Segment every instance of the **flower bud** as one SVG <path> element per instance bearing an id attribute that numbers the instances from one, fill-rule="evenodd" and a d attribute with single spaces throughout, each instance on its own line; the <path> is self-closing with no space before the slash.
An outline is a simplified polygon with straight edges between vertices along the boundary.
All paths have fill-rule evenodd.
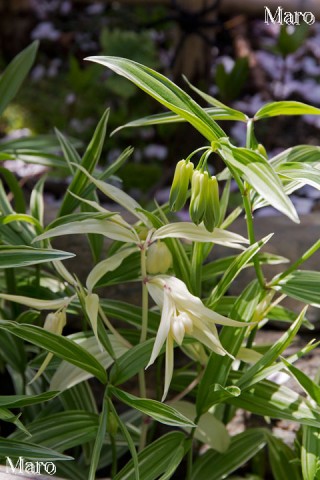
<path id="1" fill-rule="evenodd" d="M 208 231 L 212 232 L 214 228 L 217 224 L 219 220 L 220 215 L 219 196 L 219 189 L 217 180 L 215 176 L 208 178 L 206 194 L 207 195 L 206 202 L 206 208 L 204 218 L 204 223 L 205 227 Z"/>
<path id="2" fill-rule="evenodd" d="M 63 329 L 66 324 L 66 315 L 65 310 L 63 310 L 59 312 L 49 313 L 46 317 L 43 328 L 48 331 L 52 333 L 59 334 L 61 334 Z"/>
<path id="3" fill-rule="evenodd" d="M 206 198 L 206 194 L 208 182 L 209 177 L 207 172 L 203 173 L 197 170 L 193 172 L 191 187 L 191 198 L 189 212 L 191 220 L 197 225 L 201 223 L 203 219 L 205 213 L 207 200 Z"/>
<path id="4" fill-rule="evenodd" d="M 189 184 L 193 171 L 194 166 L 192 162 L 186 162 L 186 160 L 182 160 L 177 163 L 170 193 L 169 202 L 170 209 L 173 211 L 177 211 L 181 209 L 184 205 L 186 201 L 188 192 Z"/>
<path id="5" fill-rule="evenodd" d="M 161 273 L 166 273 L 172 265 L 172 256 L 170 251 L 164 242 L 158 240 L 158 241 L 150 245 L 147 251 L 147 262 L 146 267 L 148 273 L 153 275 Z"/>
<path id="6" fill-rule="evenodd" d="M 115 437 L 116 433 L 117 435 L 118 427 L 118 423 L 117 419 L 113 413 L 114 412 L 110 412 L 108 413 L 107 422 L 107 431 L 110 435 L 111 437 Z"/>

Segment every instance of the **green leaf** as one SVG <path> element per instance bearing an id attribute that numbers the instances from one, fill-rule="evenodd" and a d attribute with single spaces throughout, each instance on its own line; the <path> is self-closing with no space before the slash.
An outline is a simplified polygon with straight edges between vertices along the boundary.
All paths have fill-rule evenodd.
<path id="1" fill-rule="evenodd" d="M 74 174 L 75 172 L 74 168 L 72 164 L 74 163 L 79 164 L 81 163 L 81 159 L 73 144 L 57 129 L 55 129 L 55 132 L 60 144 L 60 146 L 71 173 Z"/>
<path id="2" fill-rule="evenodd" d="M 225 136 L 224 132 L 200 106 L 188 95 L 181 89 L 172 82 L 162 75 L 151 69 L 145 66 L 127 59 L 116 57 L 106 57 L 89 57 L 87 60 L 101 64 L 109 68 L 119 75 L 125 77 L 166 107 L 187 120 L 191 124 L 210 141 Z"/>
<path id="3" fill-rule="evenodd" d="M 124 403 L 133 408 L 134 408 L 151 417 L 157 421 L 164 424 L 174 426 L 178 426 L 195 427 L 195 424 L 183 415 L 171 407 L 155 400 L 140 398 L 125 392 L 114 387 L 111 387 L 110 390 L 116 397 Z"/>
<path id="4" fill-rule="evenodd" d="M 277 102 L 272 102 L 265 105 L 258 110 L 254 117 L 255 120 L 277 116 L 282 115 L 320 115 L 320 109 L 301 102 L 293 101 L 281 101 Z"/>
<path id="5" fill-rule="evenodd" d="M 30 200 L 30 210 L 31 216 L 39 222 L 40 226 L 44 225 L 43 224 L 44 214 L 44 207 L 43 190 L 46 177 L 42 177 L 36 184 L 31 193 Z M 40 229 L 36 232 L 40 234 Z"/>
<path id="6" fill-rule="evenodd" d="M 318 168 L 315 168 L 311 165 L 305 163 L 291 162 L 282 165 L 276 169 L 278 174 L 282 176 L 283 174 L 283 181 L 286 182 L 291 179 L 300 184 L 298 185 L 308 185 L 319 190 L 320 188 L 320 173 Z"/>
<path id="7" fill-rule="evenodd" d="M 263 156 L 249 149 L 243 148 L 236 148 L 228 142 L 225 141 L 220 143 L 219 152 L 224 160 L 234 168 L 240 171 L 243 175 L 246 181 L 266 200 L 275 208 L 286 215 L 295 222 L 299 224 L 299 219 L 295 209 L 289 198 L 285 193 L 278 177 L 272 167 Z"/>
<path id="8" fill-rule="evenodd" d="M 164 435 L 146 447 L 138 456 L 140 480 L 154 480 L 158 479 L 160 475 L 166 472 L 178 448 L 183 445 L 185 438 L 184 433 L 175 431 L 168 434 Z M 113 480 L 136 480 L 133 462 L 132 459 L 114 478 Z"/>
<path id="9" fill-rule="evenodd" d="M 247 122 L 249 118 L 245 114 L 240 111 L 231 108 L 226 105 L 210 95 L 203 92 L 190 83 L 188 79 L 184 75 L 183 77 L 189 87 L 208 103 L 210 105 L 212 105 L 218 109 L 216 110 L 221 110 L 225 112 L 226 115 L 228 115 L 228 120 L 235 120 Z M 247 60 L 245 57 L 244 61 L 247 62 Z"/>
<path id="10" fill-rule="evenodd" d="M 198 415 L 204 412 L 217 400 L 214 384 L 218 384 L 224 388 L 228 380 L 228 376 L 232 365 L 232 357 L 218 355 L 213 352 L 211 354 L 202 378 L 199 385 L 196 403 Z M 235 302 L 230 313 L 230 318 L 245 322 L 250 322 L 261 297 L 261 288 L 257 280 L 249 284 Z M 245 329 L 224 326 L 219 337 L 224 348 L 232 355 L 236 356 L 242 344 L 245 334 Z"/>
<path id="11" fill-rule="evenodd" d="M 98 415 L 94 413 L 79 410 L 75 411 L 68 411 L 56 413 L 34 420 L 26 426 L 32 435 L 32 441 L 38 444 L 49 447 L 61 452 L 73 447 L 90 441 L 96 437 L 98 426 Z M 24 440 L 25 435 L 21 432 L 16 432 L 10 436 L 16 440 Z"/>
<path id="12" fill-rule="evenodd" d="M 0 329 L 10 333 L 42 348 L 69 362 L 94 375 L 103 383 L 105 383 L 107 379 L 106 373 L 104 367 L 94 357 L 81 347 L 74 342 L 65 337 L 50 332 L 36 326 L 25 324 L 19 324 L 12 321 L 0 320 Z"/>
<path id="13" fill-rule="evenodd" d="M 276 438 L 273 434 L 268 434 L 267 437 L 269 454 L 270 464 L 274 480 L 282 480 L 285 478 L 292 480 L 301 480 L 301 476 L 299 466 L 293 461 L 296 460 L 296 456 L 289 446 L 284 443 L 280 438 Z"/>
<path id="14" fill-rule="evenodd" d="M 95 131 L 91 141 L 87 148 L 85 153 L 81 161 L 81 166 L 91 174 L 100 158 L 105 138 L 106 130 L 109 114 L 109 108 L 103 115 Z M 74 176 L 69 188 L 69 192 L 67 192 L 63 199 L 59 214 L 61 216 L 71 213 L 77 206 L 79 202 L 69 193 L 71 192 L 79 196 L 81 196 L 88 183 L 88 179 L 81 170 L 78 170 Z"/>
<path id="15" fill-rule="evenodd" d="M 89 371 L 63 360 L 51 378 L 50 390 L 56 390 L 63 391 L 72 387 L 94 376 L 94 373 Z M 76 334 L 69 337 L 78 345 L 92 356 L 106 369 L 107 369 L 113 364 L 114 360 L 106 351 L 101 351 L 95 337 L 92 336 L 87 338 L 84 334 Z M 112 335 L 109 335 L 109 339 L 116 358 L 121 357 L 127 349 L 117 338 Z"/>
<path id="16" fill-rule="evenodd" d="M 245 251 L 238 255 L 225 271 L 221 279 L 211 293 L 207 302 L 207 306 L 213 309 L 220 299 L 225 293 L 235 278 L 239 275 L 241 271 L 254 256 L 269 240 L 272 236 L 272 233 L 261 240 L 248 247 Z"/>
<path id="17" fill-rule="evenodd" d="M 220 258 L 204 265 L 202 269 L 202 281 L 211 280 L 216 276 L 223 275 L 230 266 L 236 259 L 238 257 L 235 255 Z M 276 265 L 289 262 L 289 260 L 282 256 L 266 252 L 259 252 L 257 256 L 261 265 L 265 264 L 268 265 Z M 253 263 L 254 262 L 250 261 L 241 268 L 253 267 Z"/>
<path id="18" fill-rule="evenodd" d="M 198 422 L 195 430 L 194 437 L 201 442 L 207 445 L 211 448 L 221 453 L 225 452 L 229 448 L 230 442 L 230 437 L 224 424 L 215 417 L 212 413 L 207 412 L 201 416 Z M 175 401 L 169 403 L 173 407 L 187 418 L 194 422 L 196 416 L 196 408 L 194 404 L 186 401 Z M 186 431 L 190 431 L 189 427 Z"/>
<path id="19" fill-rule="evenodd" d="M 33 64 L 38 48 L 39 42 L 35 41 L 16 56 L 7 67 L 0 79 L 0 116 L 7 106 L 15 96 Z"/>
<path id="20" fill-rule="evenodd" d="M 220 480 L 227 477 L 232 472 L 236 470 L 253 457 L 257 452 L 263 448 L 266 443 L 266 438 L 265 429 L 249 429 L 231 438 L 231 443 L 229 449 L 224 453 L 220 453 L 210 450 L 198 458 L 194 465 L 192 476 L 192 480 Z"/>
<path id="21" fill-rule="evenodd" d="M 3 458 L 8 457 L 17 459 L 15 458 L 23 457 L 29 460 L 42 461 L 40 460 L 49 461 L 53 461 L 58 460 L 64 461 L 73 459 L 73 457 L 62 454 L 46 447 L 37 445 L 33 443 L 13 440 L 9 438 L 0 438 L 0 457 Z"/>
<path id="22" fill-rule="evenodd" d="M 21 408 L 30 405 L 41 403 L 52 399 L 57 396 L 59 392 L 50 391 L 52 392 L 47 392 L 37 395 L 6 395 L 0 396 L 0 407 L 13 408 Z"/>
<path id="23" fill-rule="evenodd" d="M 320 307 L 319 295 L 320 277 L 320 272 L 316 271 L 302 270 L 297 270 L 290 274 L 280 281 L 276 289 L 289 296 L 293 298 L 316 307 Z"/>
<path id="24" fill-rule="evenodd" d="M 263 356 L 263 357 L 250 367 L 244 373 L 237 384 L 238 387 L 242 389 L 247 388 L 257 382 L 264 377 L 265 373 L 264 374 L 265 369 L 275 362 L 281 354 L 292 342 L 302 323 L 305 314 L 306 308 L 302 310 L 302 311 L 295 321 L 290 327 L 275 343 Z"/>
<path id="25" fill-rule="evenodd" d="M 107 427 L 108 409 L 108 402 L 104 397 L 102 411 L 99 418 L 99 425 L 97 433 L 94 444 L 92 455 L 90 459 L 90 469 L 89 473 L 88 480 L 96 480 L 96 472 L 98 465 L 102 447 L 105 439 Z"/>
<path id="26" fill-rule="evenodd" d="M 316 402 L 316 404 L 320 405 L 320 386 L 315 383 L 310 377 L 293 365 L 286 361 L 286 359 L 282 358 L 282 361 L 295 379 L 296 379 L 298 383 L 309 396 L 311 398 Z"/>
<path id="27" fill-rule="evenodd" d="M 110 382 L 114 385 L 119 385 L 123 383 L 131 378 L 135 375 L 142 369 L 146 367 L 150 358 L 154 342 L 154 339 L 149 339 L 149 340 L 134 346 L 124 353 L 121 357 L 117 359 L 110 372 Z"/>
<path id="28" fill-rule="evenodd" d="M 304 426 L 302 428 L 301 462 L 302 472 L 303 476 L 303 480 L 320 480 L 320 432 L 319 427 Z"/>
<path id="29" fill-rule="evenodd" d="M 22 189 L 15 175 L 10 171 L 3 167 L 0 167 L 0 173 L 6 182 L 13 196 L 15 204 L 15 208 L 16 212 L 21 213 L 25 213 L 26 207 L 24 196 Z"/>
<path id="30" fill-rule="evenodd" d="M 320 414 L 318 409 L 311 406 L 306 399 L 292 390 L 286 387 L 277 385 L 273 382 L 267 380 L 263 380 L 246 390 L 242 390 L 238 397 L 231 397 L 226 400 L 226 403 L 233 405 L 238 408 L 242 408 L 258 415 L 279 419 L 283 419 L 293 421 L 305 425 L 320 427 Z M 232 372 L 230 378 L 241 378 L 238 372 Z"/>
<path id="31" fill-rule="evenodd" d="M 285 150 L 274 157 L 270 159 L 270 162 L 275 169 L 287 163 L 299 163 L 316 164 L 320 162 L 320 147 L 311 145 L 299 145 Z"/>
<path id="32" fill-rule="evenodd" d="M 68 252 L 64 252 L 59 250 L 34 248 L 26 246 L 18 246 L 0 245 L 0 268 L 7 268 L 18 267 L 22 268 L 27 266 L 51 261 L 58 260 L 63 260 L 69 258 L 74 257 L 74 254 Z"/>
<path id="33" fill-rule="evenodd" d="M 166 113 L 161 113 L 147 116 L 134 120 L 123 125 L 117 128 L 113 131 L 111 135 L 113 135 L 123 129 L 126 128 L 142 127 L 149 126 L 167 124 L 182 123 L 186 121 L 185 119 L 178 115 L 172 112 L 164 112 Z M 245 122 L 247 119 L 246 115 L 233 109 L 223 106 L 225 107 L 212 107 L 202 109 L 214 120 L 236 120 Z"/>

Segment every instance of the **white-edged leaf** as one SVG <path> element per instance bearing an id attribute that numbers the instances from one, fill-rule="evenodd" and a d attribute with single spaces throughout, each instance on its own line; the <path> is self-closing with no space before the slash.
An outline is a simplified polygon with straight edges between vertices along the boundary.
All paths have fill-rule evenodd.
<path id="1" fill-rule="evenodd" d="M 99 346 L 100 350 L 102 349 L 101 342 L 100 344 L 98 333 L 98 319 L 99 301 L 99 297 L 98 295 L 93 293 L 89 293 L 85 298 L 85 306 L 88 317 L 90 321 L 91 326 Z"/>
<path id="2" fill-rule="evenodd" d="M 0 294 L 0 298 L 32 308 L 39 310 L 57 310 L 61 308 L 65 307 L 69 304 L 73 297 L 66 297 L 58 299 L 52 300 L 46 300 L 38 299 L 30 297 L 16 295 L 6 294 Z"/>
<path id="3" fill-rule="evenodd" d="M 180 222 L 164 225 L 155 231 L 152 236 L 152 240 L 170 238 L 181 238 L 192 241 L 205 242 L 210 242 L 233 248 L 242 248 L 241 243 L 248 243 L 248 240 L 238 234 L 217 228 L 214 229 L 213 232 L 208 232 L 204 225 L 196 225 L 190 222 Z"/>
<path id="4" fill-rule="evenodd" d="M 124 242 L 136 243 L 139 241 L 139 237 L 135 234 L 133 230 L 126 228 L 120 224 L 112 220 L 104 219 L 86 219 L 88 220 L 76 221 L 68 224 L 62 225 L 52 228 L 34 239 L 38 241 L 45 239 L 63 235 L 76 234 L 83 234 L 92 233 L 101 234 L 113 240 L 116 240 Z"/>
<path id="5" fill-rule="evenodd" d="M 119 251 L 115 254 L 105 259 L 100 262 L 93 268 L 88 276 L 86 281 L 86 285 L 89 291 L 92 291 L 95 286 L 102 277 L 108 272 L 114 271 L 117 268 L 122 264 L 123 260 L 133 253 L 137 251 L 137 247 L 130 247 Z"/>
<path id="6" fill-rule="evenodd" d="M 94 376 L 91 373 L 83 370 L 65 361 L 62 361 L 51 379 L 50 390 L 57 391 L 55 390 L 63 391 L 72 387 Z M 76 343 L 82 347 L 99 361 L 100 364 L 106 369 L 112 365 L 114 361 L 110 355 L 105 351 L 101 351 L 94 336 L 88 337 L 76 335 L 69 337 Z M 116 357 L 117 358 L 124 354 L 128 349 L 116 338 L 110 334 L 109 339 Z"/>
<path id="7" fill-rule="evenodd" d="M 140 204 L 130 196 L 123 191 L 116 187 L 100 180 L 96 179 L 91 175 L 81 166 L 76 167 L 81 170 L 99 190 L 111 199 L 133 214 L 134 216 L 147 225 L 151 226 L 148 218 L 141 212 L 142 208 Z"/>
<path id="8" fill-rule="evenodd" d="M 205 444 L 211 446 L 209 447 L 221 453 L 226 451 L 230 444 L 230 437 L 224 424 L 212 414 L 208 412 L 201 416 L 197 425 L 194 435 L 196 439 Z M 196 409 L 195 404 L 182 400 L 168 403 L 190 420 L 194 421 L 196 417 Z M 186 430 L 190 432 L 190 429 Z"/>
<path id="9" fill-rule="evenodd" d="M 248 183 L 266 200 L 275 208 L 287 216 L 296 223 L 300 222 L 296 211 L 291 201 L 285 192 L 279 178 L 271 166 L 263 156 L 249 149 L 243 148 L 236 148 L 226 141 L 220 144 L 219 152 L 226 163 L 240 171 Z"/>
<path id="10" fill-rule="evenodd" d="M 0 268 L 14 268 L 18 267 L 20 268 L 41 263 L 67 259 L 75 256 L 71 253 L 53 249 L 49 249 L 35 248 L 27 246 L 22 246 L 0 245 Z"/>
<path id="11" fill-rule="evenodd" d="M 97 63 L 109 68 L 119 75 L 126 78 L 154 98 L 160 103 L 177 114 L 184 118 L 196 128 L 203 135 L 210 141 L 226 135 L 214 120 L 192 99 L 192 98 L 176 85 L 164 76 L 149 68 L 136 62 L 123 58 L 107 56 L 96 56 L 85 59 Z"/>
<path id="12" fill-rule="evenodd" d="M 293 101 L 280 101 L 278 102 L 272 102 L 265 105 L 258 110 L 254 117 L 255 120 L 277 116 L 284 115 L 320 115 L 320 109 L 310 105 L 301 102 Z"/>

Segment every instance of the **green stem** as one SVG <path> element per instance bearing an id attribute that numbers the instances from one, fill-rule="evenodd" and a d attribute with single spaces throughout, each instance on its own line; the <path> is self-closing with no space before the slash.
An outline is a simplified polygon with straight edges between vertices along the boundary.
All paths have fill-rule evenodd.
<path id="1" fill-rule="evenodd" d="M 193 246 L 191 265 L 192 277 L 191 275 L 192 289 L 192 293 L 197 296 L 201 296 L 201 277 L 203 254 L 203 244 L 194 241 Z"/>
<path id="2" fill-rule="evenodd" d="M 146 253 L 144 245 L 141 249 L 141 266 L 142 288 L 142 319 L 140 339 L 140 344 L 146 341 L 147 337 L 148 319 L 148 291 L 145 283 L 147 278 L 146 263 Z M 142 418 L 140 439 L 139 446 L 139 451 L 143 450 L 146 444 L 148 425 L 146 416 L 143 416 Z M 145 372 L 143 368 L 139 373 L 139 385 L 140 397 L 146 398 L 146 393 Z"/>
<path id="3" fill-rule="evenodd" d="M 247 230 L 250 246 L 257 242 L 256 241 L 254 229 L 252 212 L 250 199 L 249 195 L 249 191 L 250 187 L 246 182 L 243 184 L 240 177 L 236 171 L 229 165 L 229 169 L 230 169 L 233 175 L 242 196 L 245 213 L 246 222 L 247 226 Z M 264 289 L 266 288 L 265 281 L 257 253 L 253 258 L 254 267 L 255 269 L 257 278 L 261 287 Z"/>
<path id="4" fill-rule="evenodd" d="M 111 477 L 112 478 L 114 478 L 116 476 L 117 470 L 117 452 L 115 438 L 113 435 L 110 435 L 110 440 L 112 455 Z"/>
<path id="5" fill-rule="evenodd" d="M 9 269 L 5 269 L 5 276 L 6 282 L 7 292 L 13 295 L 17 294 L 16 293 L 16 288 L 15 269 L 13 268 L 7 268 Z M 11 302 L 11 307 L 10 305 L 13 320 L 14 320 L 18 317 L 20 313 L 20 309 L 19 305 L 14 302 Z"/>
<path id="6" fill-rule="evenodd" d="M 297 269 L 300 265 L 311 257 L 320 247 L 320 240 L 318 240 L 295 262 L 286 270 L 276 277 L 276 279 L 271 282 L 268 286 L 271 287 L 278 284 L 279 282 L 291 273 Z"/>

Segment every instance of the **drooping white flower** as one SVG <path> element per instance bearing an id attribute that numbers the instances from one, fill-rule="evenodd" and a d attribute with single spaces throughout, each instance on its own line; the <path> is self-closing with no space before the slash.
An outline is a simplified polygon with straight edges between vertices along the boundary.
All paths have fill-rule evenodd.
<path id="1" fill-rule="evenodd" d="M 162 401 L 164 400 L 167 395 L 173 372 L 174 354 L 174 341 L 181 345 L 186 334 L 191 336 L 207 347 L 212 351 L 222 356 L 227 355 L 232 356 L 225 350 L 220 342 L 215 324 L 225 325 L 237 327 L 248 327 L 247 323 L 239 322 L 225 317 L 211 310 L 204 305 L 200 299 L 189 292 L 185 284 L 180 280 L 172 276 L 158 275 L 148 280 L 147 285 L 148 290 L 152 298 L 162 311 L 160 323 L 150 359 L 147 367 L 154 363 L 160 352 L 165 342 L 166 344 L 166 356 L 165 379 L 164 391 Z"/>

